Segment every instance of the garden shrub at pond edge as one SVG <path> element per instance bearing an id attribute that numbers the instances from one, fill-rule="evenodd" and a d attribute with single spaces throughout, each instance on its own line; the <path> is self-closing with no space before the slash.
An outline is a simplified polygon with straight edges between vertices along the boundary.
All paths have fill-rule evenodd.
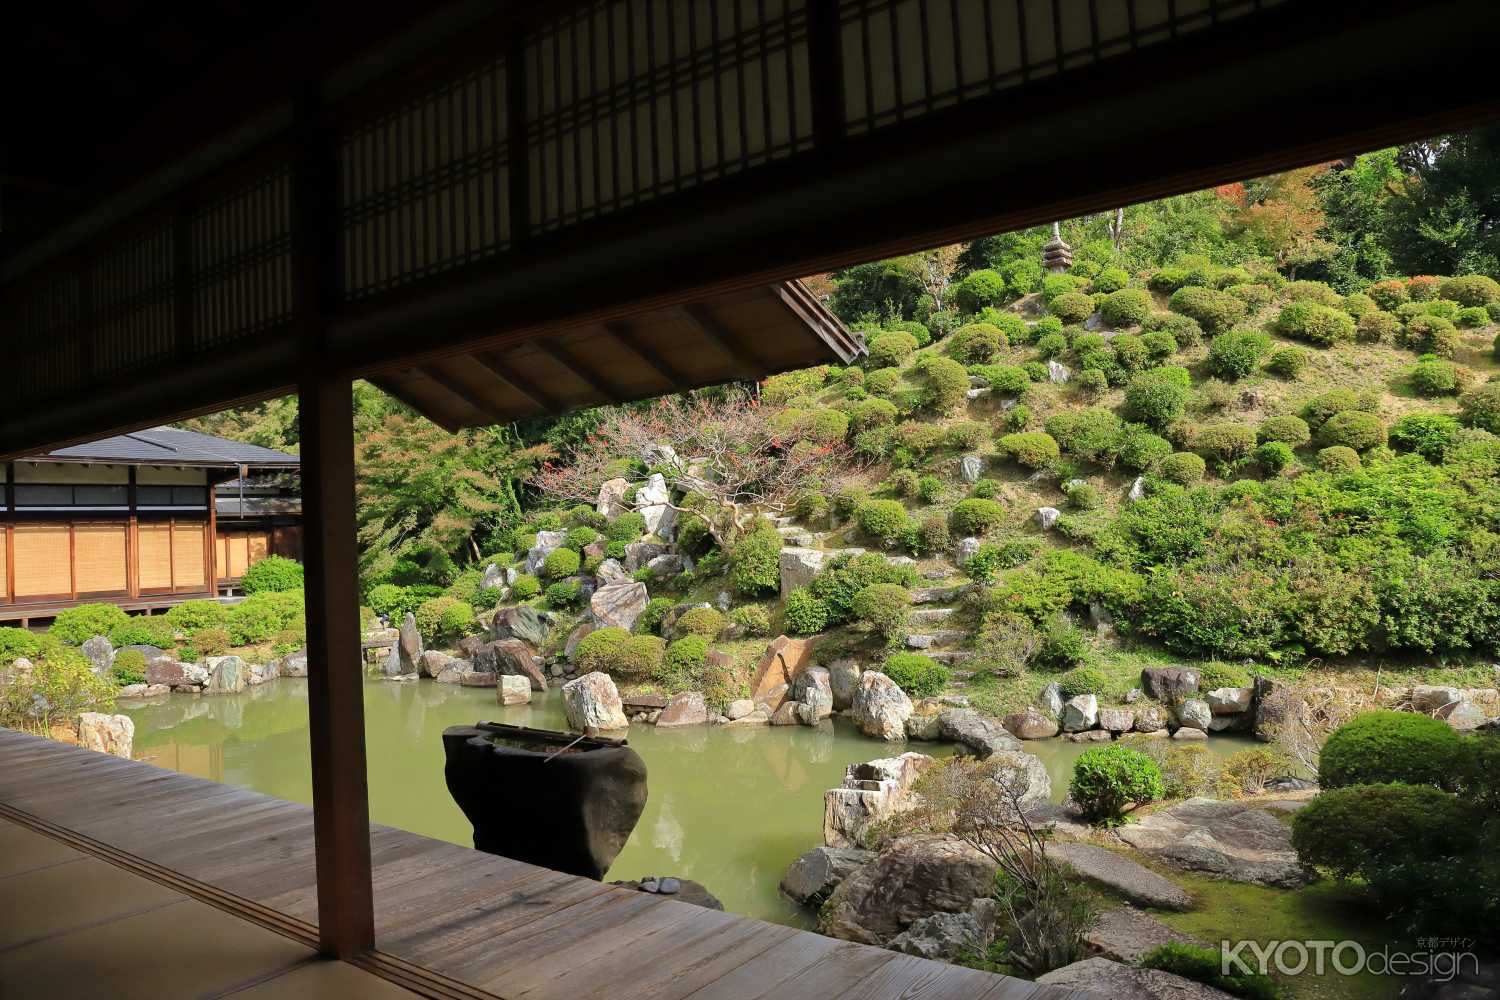
<path id="1" fill-rule="evenodd" d="M 1429 785 L 1439 788 L 1453 788 L 1460 744 L 1459 735 L 1443 721 L 1412 712 L 1379 710 L 1361 714 L 1333 732 L 1323 746 L 1319 766 L 1319 782 L 1324 789 L 1394 782 Z"/>
<path id="2" fill-rule="evenodd" d="M 949 677 L 948 668 L 929 657 L 914 653 L 902 652 L 889 655 L 881 671 L 911 697 L 928 697 L 938 694 L 947 684 Z"/>
<path id="3" fill-rule="evenodd" d="M 96 603 L 80 605 L 63 611 L 58 614 L 49 628 L 48 633 L 71 645 L 78 646 L 94 636 L 109 636 L 115 628 L 128 623 L 128 617 L 124 611 L 111 604 Z"/>
<path id="4" fill-rule="evenodd" d="M 302 564 L 294 560 L 275 555 L 270 555 L 248 567 L 242 576 L 241 585 L 247 595 L 263 592 L 282 592 L 302 589 L 304 576 Z"/>
<path id="5" fill-rule="evenodd" d="M 1127 809 L 1146 804 L 1161 797 L 1164 791 L 1161 773 L 1155 761 L 1139 751 L 1120 743 L 1088 749 L 1075 761 L 1069 793 L 1085 818 L 1094 823 L 1114 824 L 1121 821 Z"/>

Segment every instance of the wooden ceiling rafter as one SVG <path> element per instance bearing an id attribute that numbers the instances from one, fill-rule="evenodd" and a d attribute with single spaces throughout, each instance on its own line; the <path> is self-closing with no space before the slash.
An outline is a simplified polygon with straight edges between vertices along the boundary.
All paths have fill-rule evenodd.
<path id="1" fill-rule="evenodd" d="M 516 373 L 500 359 L 493 350 L 470 355 L 474 361 L 483 367 L 502 383 L 537 407 L 540 412 L 555 412 L 562 404 L 524 377 Z"/>
<path id="2" fill-rule="evenodd" d="M 590 370 L 576 354 L 566 347 L 546 339 L 538 339 L 531 342 L 530 346 L 563 367 L 596 394 L 615 404 L 623 403 L 631 399 L 631 394 L 605 381 L 596 373 Z"/>
<path id="3" fill-rule="evenodd" d="M 621 321 L 612 321 L 601 325 L 604 332 L 616 343 L 639 359 L 642 363 L 662 378 L 668 390 L 676 392 L 684 391 L 688 385 L 686 379 L 652 348 L 644 343 L 636 332 L 628 323 Z"/>
<path id="4" fill-rule="evenodd" d="M 731 361 L 741 377 L 758 377 L 757 373 L 765 367 L 739 346 L 720 323 L 702 305 L 691 304 L 681 307 L 680 313 L 694 329 L 716 345 Z"/>
<path id="5" fill-rule="evenodd" d="M 437 365 L 424 365 L 416 369 L 421 375 L 430 380 L 447 393 L 463 402 L 475 411 L 498 424 L 508 422 L 511 418 L 502 410 L 481 396 L 466 387 Z"/>

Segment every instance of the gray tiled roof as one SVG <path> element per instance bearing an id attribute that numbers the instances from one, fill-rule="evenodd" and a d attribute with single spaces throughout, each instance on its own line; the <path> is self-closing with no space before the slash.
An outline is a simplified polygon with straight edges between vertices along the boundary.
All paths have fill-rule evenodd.
<path id="1" fill-rule="evenodd" d="M 262 447 L 170 427 L 158 427 L 59 449 L 37 457 L 153 465 L 191 464 L 233 466 L 242 465 L 294 465 L 299 460 L 297 456 Z"/>

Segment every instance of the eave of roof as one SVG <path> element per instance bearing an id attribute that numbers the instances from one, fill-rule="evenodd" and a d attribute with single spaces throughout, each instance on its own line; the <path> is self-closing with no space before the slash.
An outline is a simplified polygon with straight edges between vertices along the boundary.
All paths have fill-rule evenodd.
<path id="1" fill-rule="evenodd" d="M 63 448 L 24 459 L 30 461 L 180 467 L 290 469 L 299 467 L 299 457 L 271 449 L 176 428 L 157 427 Z"/>

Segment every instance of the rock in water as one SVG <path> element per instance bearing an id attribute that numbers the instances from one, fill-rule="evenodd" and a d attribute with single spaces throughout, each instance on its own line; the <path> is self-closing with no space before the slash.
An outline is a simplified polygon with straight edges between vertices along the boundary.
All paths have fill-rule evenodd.
<path id="1" fill-rule="evenodd" d="M 852 700 L 851 713 L 856 726 L 865 734 L 889 741 L 901 741 L 905 739 L 905 721 L 912 713 L 912 704 L 905 692 L 888 677 L 877 671 L 866 671 L 861 676 Z"/>
<path id="2" fill-rule="evenodd" d="M 674 694 L 661 711 L 656 723 L 658 728 L 671 728 L 704 725 L 708 723 L 708 713 L 704 695 L 696 690 Z"/>
<path id="3" fill-rule="evenodd" d="M 518 675 L 506 675 L 499 678 L 497 688 L 497 699 L 500 705 L 506 706 L 529 703 L 531 699 L 532 684 L 528 678 Z"/>
<path id="4" fill-rule="evenodd" d="M 206 662 L 211 673 L 202 691 L 206 694 L 218 694 L 239 693 L 247 687 L 247 680 L 244 662 L 237 656 L 210 657 Z"/>
<path id="5" fill-rule="evenodd" d="M 832 661 L 828 668 L 834 710 L 839 711 L 849 710 L 862 670 L 860 664 L 851 658 Z"/>
<path id="6" fill-rule="evenodd" d="M 876 853 L 856 848 L 837 848 L 824 846 L 807 852 L 793 861 L 780 883 L 780 891 L 795 902 L 808 906 L 819 906 L 842 881 L 859 868 L 876 858 Z"/>
<path id="7" fill-rule="evenodd" d="M 1136 712 L 1134 722 L 1134 731 L 1141 733 L 1154 733 L 1165 729 L 1167 719 L 1165 711 L 1158 706 L 1148 705 Z"/>
<path id="8" fill-rule="evenodd" d="M 834 706 L 830 672 L 826 668 L 814 666 L 806 669 L 796 677 L 793 689 L 795 700 L 803 705 L 812 721 L 806 724 L 813 724 L 832 715 Z"/>
<path id="9" fill-rule="evenodd" d="M 134 724 L 130 717 L 122 714 L 115 715 L 92 712 L 82 712 L 79 717 L 79 742 L 87 749 L 120 757 L 128 760 L 132 758 L 133 748 Z"/>
<path id="10" fill-rule="evenodd" d="M 943 738 L 965 745 L 976 757 L 985 758 L 1002 751 L 1020 751 L 1021 743 L 999 723 L 970 709 L 949 709 L 940 712 L 940 734 Z"/>
<path id="11" fill-rule="evenodd" d="M 485 645 L 476 657 L 475 666 L 480 669 L 502 675 L 517 675 L 527 678 L 534 691 L 545 691 L 549 688 L 541 664 L 531 647 L 519 639 L 512 638 L 493 641 Z"/>
<path id="12" fill-rule="evenodd" d="M 1063 699 L 1061 695 L 1061 687 L 1059 682 L 1054 681 L 1047 684 L 1038 695 L 1038 707 L 1046 714 L 1055 719 L 1061 719 L 1063 708 Z"/>
<path id="13" fill-rule="evenodd" d="M 1134 712 L 1128 709 L 1114 708 L 1101 708 L 1098 713 L 1098 724 L 1100 729 L 1114 733 L 1121 733 L 1130 731 L 1134 725 L 1135 719 Z"/>
<path id="14" fill-rule="evenodd" d="M 1175 711 L 1175 716 L 1180 727 L 1207 732 L 1212 720 L 1212 712 L 1208 703 L 1201 699 L 1189 699 L 1179 704 Z"/>
<path id="15" fill-rule="evenodd" d="M 1205 699 L 1213 716 L 1238 714 L 1248 711 L 1253 703 L 1254 687 L 1223 687 L 1206 692 Z"/>
<path id="16" fill-rule="evenodd" d="M 601 672 L 592 672 L 567 683 L 561 688 L 569 727 L 577 731 L 606 731 L 626 729 L 628 725 L 616 684 L 609 675 Z"/>
<path id="17" fill-rule="evenodd" d="M 404 617 L 396 647 L 398 674 L 416 674 L 418 670 L 418 660 L 423 651 L 423 642 L 412 612 Z"/>
<path id="18" fill-rule="evenodd" d="M 1091 694 L 1082 694 L 1069 699 L 1063 706 L 1062 727 L 1065 732 L 1079 732 L 1092 729 L 1098 724 L 1098 707 L 1096 695 Z"/>
<path id="19" fill-rule="evenodd" d="M 423 651 L 418 660 L 418 672 L 420 676 L 434 678 L 438 676 L 454 662 L 453 658 L 444 653 L 434 650 Z"/>
<path id="20" fill-rule="evenodd" d="M 824 846 L 842 848 L 858 846 L 870 825 L 915 805 L 910 789 L 922 772 L 935 761 L 933 757 L 915 752 L 907 752 L 897 757 L 885 758 L 847 766 L 841 786 L 824 792 Z"/>
<path id="21" fill-rule="evenodd" d="M 913 922 L 937 912 L 966 913 L 974 900 L 992 893 L 996 864 L 957 838 L 937 835 L 923 835 L 899 839 L 880 853 L 876 859 L 855 871 L 836 887 L 820 910 L 819 931 L 829 936 L 879 946 L 906 930 Z"/>
<path id="22" fill-rule="evenodd" d="M 1006 730 L 1018 738 L 1024 740 L 1031 740 L 1055 737 L 1059 731 L 1059 725 L 1056 719 L 1035 708 L 1030 708 L 1023 712 L 1006 715 L 1001 722 Z"/>
<path id="23" fill-rule="evenodd" d="M 1232 880 L 1285 888 L 1295 888 L 1307 884 L 1311 878 L 1299 863 L 1291 842 L 1291 827 L 1267 811 L 1243 802 L 1193 798 L 1146 816 L 1120 829 L 1119 836 L 1139 851 L 1174 867 Z"/>
<path id="24" fill-rule="evenodd" d="M 90 662 L 92 671 L 100 677 L 109 677 L 115 653 L 114 647 L 108 638 L 101 636 L 94 636 L 84 641 L 80 649 Z"/>
<path id="25" fill-rule="evenodd" d="M 596 589 L 590 600 L 590 609 L 596 621 L 601 625 L 619 627 L 628 631 L 632 629 L 637 619 L 648 603 L 649 596 L 645 583 L 632 582 L 611 584 Z"/>

